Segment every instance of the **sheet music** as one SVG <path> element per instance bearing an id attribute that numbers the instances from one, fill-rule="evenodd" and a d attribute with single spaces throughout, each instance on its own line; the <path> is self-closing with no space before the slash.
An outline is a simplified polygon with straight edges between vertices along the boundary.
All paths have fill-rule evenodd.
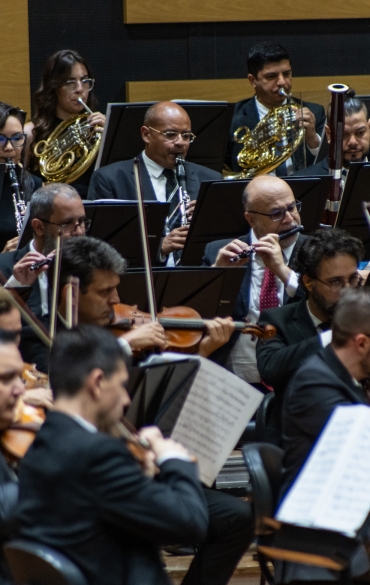
<path id="1" fill-rule="evenodd" d="M 172 437 L 187 447 L 192 454 L 196 455 L 199 465 L 201 481 L 208 486 L 212 485 L 222 467 L 263 398 L 263 394 L 247 383 L 228 371 L 209 360 L 204 358 L 199 358 L 201 363 L 192 386 L 172 433 Z"/>
<path id="2" fill-rule="evenodd" d="M 283 501 L 276 515 L 277 520 L 293 524 L 337 531 L 353 538 L 366 519 L 370 510 L 370 460 L 369 456 L 370 444 L 370 409 L 362 404 L 352 406 L 340 406 L 336 408 L 297 479 Z"/>

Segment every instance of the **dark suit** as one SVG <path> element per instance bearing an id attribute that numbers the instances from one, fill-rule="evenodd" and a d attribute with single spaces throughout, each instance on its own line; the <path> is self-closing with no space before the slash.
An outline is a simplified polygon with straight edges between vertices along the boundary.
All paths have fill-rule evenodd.
<path id="1" fill-rule="evenodd" d="M 168 460 L 160 466 L 160 473 L 156 481 L 145 478 L 140 467 L 122 442 L 105 434 L 89 432 L 68 416 L 58 412 L 50 412 L 34 443 L 23 460 L 20 475 L 20 495 L 19 516 L 22 536 L 58 549 L 82 569 L 90 585 L 169 585 L 169 580 L 163 569 L 158 550 L 160 545 L 180 543 L 193 544 L 202 540 L 206 534 L 208 519 L 206 502 L 193 464 L 176 459 Z"/>
<path id="2" fill-rule="evenodd" d="M 88 193 L 88 199 L 92 200 L 108 198 L 113 199 L 136 200 L 136 191 L 134 175 L 134 168 L 133 159 L 129 160 L 121 161 L 101 168 L 93 173 L 90 183 Z M 222 175 L 215 171 L 193 163 L 185 161 L 186 179 L 187 189 L 189 197 L 193 200 L 197 198 L 200 186 L 202 181 L 211 180 L 222 180 Z M 157 200 L 150 177 L 141 155 L 139 155 L 140 165 L 140 172 L 143 196 L 144 200 Z"/>
<path id="3" fill-rule="evenodd" d="M 283 442 L 285 453 L 283 464 L 284 470 L 281 497 L 284 496 L 300 471 L 322 430 L 337 405 L 367 404 L 363 388 L 355 385 L 349 372 L 335 354 L 330 345 L 316 354 L 308 358 L 292 378 L 284 398 L 283 415 Z M 324 569 L 292 563 L 277 563 L 275 576 L 277 583 L 282 582 L 287 583 L 298 580 L 339 580 L 339 575 L 335 572 Z M 357 560 L 357 564 L 352 569 L 354 575 L 361 575 L 370 568 L 366 556 Z"/>
<path id="4" fill-rule="evenodd" d="M 327 157 L 319 162 L 311 166 L 294 173 L 294 176 L 320 176 L 329 174 L 329 162 Z"/>
<path id="5" fill-rule="evenodd" d="M 247 316 L 249 309 L 253 255 L 250 260 L 246 265 L 244 278 L 242 284 L 232 316 L 236 320 L 242 320 Z M 215 262 L 219 250 L 232 241 L 229 238 L 224 240 L 217 240 L 206 245 L 203 261 L 203 266 L 212 266 Z M 238 339 L 240 332 L 234 332 L 229 342 L 217 350 L 212 354 L 212 358 L 219 363 L 223 364 Z M 302 289 L 298 287 L 296 294 L 293 298 L 289 297 L 284 289 L 284 304 L 294 302 L 300 299 L 304 294 Z M 291 266 L 293 262 L 298 249 L 307 236 L 299 235 L 288 265 Z M 250 245 L 251 234 L 237 238 Z"/>
<path id="6" fill-rule="evenodd" d="M 300 302 L 273 309 L 269 309 L 262 312 L 258 324 L 262 326 L 269 324 L 276 328 L 276 336 L 266 341 L 259 340 L 256 351 L 258 368 L 262 379 L 269 385 L 273 386 L 278 403 L 282 405 L 284 393 L 291 377 L 305 360 L 311 355 L 318 352 L 322 347 L 319 336 L 307 309 L 307 302 L 304 297 Z"/>
<path id="7" fill-rule="evenodd" d="M 241 126 L 246 126 L 252 131 L 260 121 L 255 98 L 253 97 L 237 102 L 235 106 L 230 132 L 229 144 L 231 159 L 231 166 L 234 171 L 240 171 L 241 169 L 237 162 L 237 156 L 243 145 L 232 140 L 234 132 Z M 303 107 L 309 108 L 315 116 L 316 120 L 316 133 L 321 136 L 325 123 L 325 112 L 323 107 L 318 104 L 307 102 L 302 102 Z M 294 167 L 295 171 L 304 167 L 304 155 L 303 144 L 301 144 L 293 155 Z M 306 155 L 307 165 L 312 165 L 314 162 L 314 157 L 306 147 Z M 294 98 L 298 103 L 301 100 Z"/>

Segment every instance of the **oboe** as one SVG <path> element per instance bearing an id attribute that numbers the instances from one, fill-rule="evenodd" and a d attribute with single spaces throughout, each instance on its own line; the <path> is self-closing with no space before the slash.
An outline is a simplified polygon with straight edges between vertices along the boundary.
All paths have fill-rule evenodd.
<path id="1" fill-rule="evenodd" d="M 12 191 L 12 195 L 15 213 L 16 229 L 19 236 L 21 233 L 24 213 L 26 208 L 25 202 L 22 198 L 16 172 L 16 166 L 12 158 L 7 158 L 6 164 L 9 175 Z"/>
<path id="2" fill-rule="evenodd" d="M 186 208 L 190 201 L 190 198 L 187 192 L 186 181 L 186 172 L 184 164 L 184 159 L 180 154 L 176 158 L 176 175 L 179 186 L 179 195 L 181 218 L 181 226 L 190 224 Z"/>

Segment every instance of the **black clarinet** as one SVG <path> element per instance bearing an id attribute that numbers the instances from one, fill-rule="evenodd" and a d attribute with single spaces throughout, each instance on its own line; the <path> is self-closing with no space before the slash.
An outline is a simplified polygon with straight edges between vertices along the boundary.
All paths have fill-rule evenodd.
<path id="1" fill-rule="evenodd" d="M 6 164 L 9 175 L 11 185 L 14 208 L 15 213 L 16 229 L 19 236 L 22 230 L 23 218 L 26 207 L 25 202 L 22 197 L 19 184 L 18 179 L 16 172 L 16 166 L 12 158 L 7 158 Z"/>

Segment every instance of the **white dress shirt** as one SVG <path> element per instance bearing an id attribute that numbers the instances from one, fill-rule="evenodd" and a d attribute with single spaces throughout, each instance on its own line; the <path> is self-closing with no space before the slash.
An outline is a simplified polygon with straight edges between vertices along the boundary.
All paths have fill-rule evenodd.
<path id="1" fill-rule="evenodd" d="M 318 319 L 311 311 L 309 307 L 308 300 L 307 302 L 307 309 L 311 319 L 316 329 L 317 329 L 322 347 L 325 347 L 331 343 L 332 339 L 332 330 L 321 331 L 320 326 L 322 322 L 322 320 Z"/>
<path id="2" fill-rule="evenodd" d="M 258 383 L 261 379 L 257 366 L 256 353 L 256 347 L 257 339 L 253 340 L 251 336 L 247 334 L 241 334 L 231 351 L 225 364 L 227 368 L 239 377 L 250 383 Z M 248 323 L 257 323 L 260 315 L 260 295 L 265 269 L 265 265 L 260 255 L 253 253 L 251 257 L 252 264 L 249 297 L 249 310 L 247 316 Z M 286 290 L 287 294 L 293 298 L 298 287 L 298 275 L 292 271 Z M 278 294 L 279 306 L 283 306 L 284 292 L 284 283 L 277 277 L 275 276 Z M 283 253 L 284 260 L 286 265 L 289 263 L 295 244 L 294 242 L 290 247 L 284 248 Z M 258 241 L 253 230 L 251 230 L 251 243 L 252 245 Z"/>

